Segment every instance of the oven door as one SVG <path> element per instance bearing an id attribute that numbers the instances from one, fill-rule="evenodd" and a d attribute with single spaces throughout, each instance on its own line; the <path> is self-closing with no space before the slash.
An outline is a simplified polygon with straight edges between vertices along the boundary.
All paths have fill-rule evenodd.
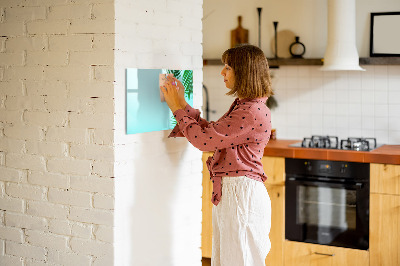
<path id="1" fill-rule="evenodd" d="M 369 246 L 369 187 L 368 183 L 354 183 L 323 181 L 317 179 L 310 181 L 310 178 L 286 177 L 286 200 L 285 213 L 286 217 L 285 230 L 286 239 L 296 241 L 360 249 L 367 250 Z"/>

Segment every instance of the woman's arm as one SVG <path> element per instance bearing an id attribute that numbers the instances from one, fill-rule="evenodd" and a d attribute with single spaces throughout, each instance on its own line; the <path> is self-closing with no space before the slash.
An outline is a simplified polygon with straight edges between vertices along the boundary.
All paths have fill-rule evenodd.
<path id="1" fill-rule="evenodd" d="M 262 123 L 258 124 L 250 110 L 238 109 L 231 112 L 228 116 L 224 117 L 217 122 L 211 123 L 205 127 L 201 127 L 197 121 L 185 114 L 184 110 L 177 110 L 173 113 L 179 124 L 180 131 L 190 142 L 194 146 L 202 151 L 211 151 L 211 150 L 228 148 L 232 147 L 243 144 L 251 142 L 257 142 L 256 136 L 260 129 L 257 127 L 266 127 Z"/>
<path id="2" fill-rule="evenodd" d="M 192 108 L 186 101 L 185 99 L 185 95 L 184 93 L 185 89 L 183 85 L 179 80 L 174 77 L 168 80 L 169 82 L 174 83 L 177 85 L 178 89 L 177 97 L 178 97 L 179 104 L 184 110 L 186 114 L 194 119 L 203 127 L 208 126 L 209 122 L 206 120 L 200 117 L 200 111 L 197 109 Z M 171 134 L 167 137 L 184 137 L 184 136 L 180 131 L 178 124 L 177 124 L 171 132 Z"/>

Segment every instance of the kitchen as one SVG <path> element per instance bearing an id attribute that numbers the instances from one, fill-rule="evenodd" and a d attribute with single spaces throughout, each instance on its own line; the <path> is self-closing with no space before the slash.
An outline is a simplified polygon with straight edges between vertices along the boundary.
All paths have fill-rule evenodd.
<path id="1" fill-rule="evenodd" d="M 222 66 L 203 66 L 203 59 L 217 59 L 230 43 L 229 32 L 237 26 L 237 15 L 243 15 L 243 27 L 250 30 L 250 42 L 257 44 L 257 7 L 262 7 L 262 47 L 268 57 L 272 57 L 273 21 L 278 21 L 278 37 L 297 34 L 307 49 L 305 58 L 322 58 L 326 44 L 326 1 L 233 1 L 171 0 L 80 0 L 1 0 L 0 5 L 0 92 L 1 96 L 0 149 L 0 264 L 13 265 L 201 265 L 201 236 L 202 153 L 194 148 L 184 139 L 168 139 L 168 131 L 126 135 L 126 68 L 158 68 L 173 67 L 194 70 L 194 106 L 200 109 L 203 83 L 207 86 L 212 97 L 211 110 L 226 111 L 225 93 L 219 73 Z M 328 134 L 341 137 L 358 136 L 376 137 L 379 144 L 399 144 L 398 105 L 399 65 L 363 65 L 367 72 L 321 72 L 318 65 L 282 66 L 273 70 L 278 107 L 272 111 L 279 144 L 286 139 L 300 140 L 313 134 Z M 274 148 L 272 140 L 264 160 L 278 213 L 273 217 L 282 217 L 284 208 L 284 157 L 295 150 Z M 400 9 L 398 0 L 359 1 L 357 5 L 357 47 L 361 58 L 368 58 L 369 13 Z M 270 238 L 281 237 L 282 243 L 269 256 L 284 257 L 282 231 L 274 230 Z M 381 162 L 375 166 L 377 174 L 394 171 L 392 167 L 382 168 Z M 336 86 L 348 84 L 348 89 L 336 92 Z M 388 194 L 395 194 L 396 185 L 392 185 Z M 311 119 L 297 120 L 298 113 Z M 210 113 L 210 119 L 215 120 L 219 113 Z M 284 222 L 282 218 L 278 224 L 283 231 Z M 304 149 L 296 148 L 297 154 Z M 383 201 L 370 201 L 379 204 Z"/>
<path id="2" fill-rule="evenodd" d="M 400 132 L 400 67 L 398 61 L 385 64 L 360 64 L 367 71 L 320 71 L 321 65 L 286 65 L 271 69 L 273 86 L 278 107 L 272 109 L 272 124 L 276 131 L 277 141 L 270 141 L 265 151 L 265 172 L 269 173 L 270 183 L 266 185 L 271 194 L 276 195 L 275 204 L 280 207 L 272 211 L 281 218 L 276 222 L 281 235 L 277 236 L 277 232 L 271 232 L 271 239 L 278 238 L 278 251 L 273 249 L 267 258 L 267 265 L 295 265 L 296 257 L 291 262 L 287 255 L 294 250 L 305 256 L 312 251 L 295 246 L 285 247 L 284 207 L 285 179 L 285 158 L 301 158 L 309 160 L 332 160 L 362 162 L 371 163 L 371 197 L 370 201 L 372 213 L 377 214 L 381 200 L 380 195 L 388 192 L 398 204 L 398 180 L 398 175 Z M 249 30 L 249 43 L 258 44 L 258 23 L 257 8 L 262 6 L 261 19 L 261 47 L 268 58 L 274 59 L 274 32 L 273 21 L 278 21 L 278 37 L 285 41 L 288 36 L 300 36 L 300 40 L 307 48 L 303 58 L 324 58 L 327 40 L 328 8 L 326 1 L 282 1 L 278 3 L 256 1 L 249 3 L 204 1 L 203 35 L 204 55 L 204 82 L 209 94 L 209 120 L 216 120 L 224 113 L 232 101 L 225 94 L 225 89 L 219 75 L 221 65 L 213 65 L 230 43 L 230 31 L 237 26 L 237 16 L 242 16 L 242 26 Z M 400 11 L 399 1 L 356 1 L 356 42 L 358 53 L 361 59 L 369 57 L 370 19 L 370 12 Z M 366 259 L 370 265 L 395 265 L 399 263 L 398 255 L 389 252 L 389 260 L 380 262 L 376 253 L 361 253 L 360 257 L 353 254 L 344 256 L 353 256 L 361 263 Z M 381 190 L 382 185 L 373 176 L 393 181 L 393 189 L 389 192 Z M 352 147 L 357 150 L 368 145 L 373 152 L 340 151 L 341 143 L 346 150 Z M 288 146 L 300 146 L 303 139 L 306 146 L 312 142 L 315 147 L 324 147 L 324 149 L 309 149 Z M 210 239 L 206 235 L 203 239 L 203 256 Z M 280 56 L 282 48 L 278 44 L 278 57 L 290 57 L 284 50 Z M 386 144 L 394 150 L 381 152 L 381 144 Z M 335 252 L 331 251 L 315 252 L 324 254 L 329 259 Z M 321 254 L 323 262 L 314 265 L 325 265 L 330 262 Z M 389 249 L 399 252 L 398 244 L 392 244 Z M 347 138 L 373 138 L 359 142 Z M 209 225 L 203 216 L 203 231 Z M 328 135 L 334 137 L 327 140 L 322 137 Z M 394 233 L 399 228 L 389 226 Z M 344 254 L 336 253 L 336 259 Z M 332 150 L 337 144 L 339 151 Z M 286 42 L 288 47 L 294 40 Z M 378 240 L 375 233 L 371 238 Z M 371 226 L 378 221 L 372 220 Z M 207 206 L 203 198 L 203 207 Z M 377 244 L 370 242 L 370 247 Z M 268 257 L 273 261 L 268 264 Z M 309 261 L 305 266 L 316 261 Z M 294 243 L 289 240 L 286 245 Z"/>

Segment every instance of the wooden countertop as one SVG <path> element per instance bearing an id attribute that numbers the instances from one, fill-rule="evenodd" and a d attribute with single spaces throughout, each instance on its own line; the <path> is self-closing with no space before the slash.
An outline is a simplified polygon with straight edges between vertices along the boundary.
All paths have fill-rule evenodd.
<path id="1" fill-rule="evenodd" d="M 270 140 L 264 151 L 264 156 L 271 156 L 291 158 L 311 159 L 322 160 L 347 161 L 356 162 L 374 163 L 395 164 L 400 164 L 400 145 L 385 145 L 378 147 L 378 148 L 368 152 L 363 151 L 341 150 L 311 148 L 291 147 L 289 145 L 302 141 L 300 140 Z"/>

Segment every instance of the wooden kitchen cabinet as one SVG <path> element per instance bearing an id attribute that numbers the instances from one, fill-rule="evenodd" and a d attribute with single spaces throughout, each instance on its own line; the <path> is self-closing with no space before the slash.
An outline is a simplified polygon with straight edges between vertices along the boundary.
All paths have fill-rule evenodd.
<path id="1" fill-rule="evenodd" d="M 266 174 L 268 178 L 265 184 L 266 187 L 271 200 L 272 210 L 272 216 L 270 238 L 272 247 L 266 259 L 266 265 L 283 265 L 284 221 L 284 182 L 285 178 L 284 171 L 284 165 L 285 159 L 282 157 L 263 157 L 262 161 Z M 202 206 L 202 257 L 210 258 L 212 254 L 212 205 L 211 201 L 212 189 L 212 184 L 210 181 L 210 176 L 206 164 L 208 157 L 213 155 L 210 151 L 203 153 L 203 183 Z"/>
<path id="2" fill-rule="evenodd" d="M 400 265 L 400 183 L 400 165 L 378 164 L 370 164 L 371 172 L 370 176 L 371 182 L 370 207 L 370 266 L 387 265 Z"/>
<path id="3" fill-rule="evenodd" d="M 262 159 L 263 168 L 268 178 L 265 183 L 271 202 L 271 228 L 269 236 L 271 243 L 271 249 L 266 258 L 266 266 L 270 266 L 283 265 L 284 236 L 285 234 L 285 187 L 284 188 L 285 180 L 285 158 L 281 157 L 274 157 L 264 156 Z"/>
<path id="4" fill-rule="evenodd" d="M 320 245 L 298 242 L 290 241 L 286 240 L 284 244 L 285 248 L 284 265 L 287 266 L 348 266 L 364 266 L 369 265 L 369 255 L 368 251 L 353 249 L 339 247 Z"/>
<path id="5" fill-rule="evenodd" d="M 213 205 L 211 201 L 212 191 L 212 183 L 210 180 L 210 175 L 206 163 L 208 157 L 214 154 L 210 152 L 204 152 L 202 157 L 203 165 L 203 179 L 202 184 L 203 188 L 202 197 L 202 228 L 201 241 L 202 257 L 211 258 L 212 252 L 212 207 Z"/>
<path id="6" fill-rule="evenodd" d="M 396 195 L 400 195 L 400 165 L 382 164 L 378 164 L 370 163 L 370 189 L 371 193 L 378 193 Z"/>
<path id="7" fill-rule="evenodd" d="M 265 184 L 271 201 L 271 228 L 269 236 L 271 243 L 271 249 L 268 254 L 266 258 L 266 266 L 270 266 L 283 265 L 284 238 L 285 232 L 285 224 L 284 219 L 285 215 L 284 210 L 285 204 L 284 200 L 285 196 L 285 187 L 283 186 L 271 185 Z"/>

